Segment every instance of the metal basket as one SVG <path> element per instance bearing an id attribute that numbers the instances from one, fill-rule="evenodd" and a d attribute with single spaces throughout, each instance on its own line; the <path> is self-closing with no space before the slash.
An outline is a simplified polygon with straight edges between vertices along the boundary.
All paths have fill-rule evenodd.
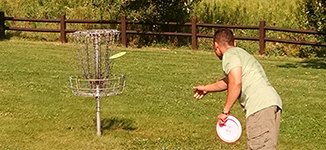
<path id="1" fill-rule="evenodd" d="M 79 59 L 83 74 L 83 78 L 74 77 L 70 77 L 70 81 L 72 93 L 77 96 L 92 97 L 96 97 L 96 113 L 97 135 L 101 135 L 100 105 L 100 97 L 105 96 L 114 96 L 122 93 L 124 89 L 125 85 L 126 79 L 124 75 L 119 76 L 112 74 L 113 60 L 109 58 L 112 57 L 112 52 L 115 46 L 115 40 L 118 40 L 119 32 L 120 31 L 108 29 L 93 29 L 95 30 L 79 31 L 74 32 L 75 44 L 74 50 L 77 50 L 77 55 Z"/>
<path id="2" fill-rule="evenodd" d="M 118 75 L 112 75 L 107 79 L 84 79 L 76 77 L 70 77 L 70 85 L 73 94 L 77 96 L 92 97 L 112 96 L 114 96 L 122 93 L 124 89 L 125 85 L 126 79 L 124 75 L 116 76 Z"/>

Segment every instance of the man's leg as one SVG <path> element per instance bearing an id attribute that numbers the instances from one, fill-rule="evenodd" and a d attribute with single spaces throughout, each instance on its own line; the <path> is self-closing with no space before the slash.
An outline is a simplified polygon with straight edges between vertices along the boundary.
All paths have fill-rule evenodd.
<path id="1" fill-rule="evenodd" d="M 248 149 L 251 150 L 262 150 L 266 149 L 271 150 L 277 149 L 277 144 L 279 132 L 281 116 L 281 110 L 276 106 L 272 106 L 267 108 L 266 108 L 259 111 L 251 115 L 246 119 L 248 144 Z"/>

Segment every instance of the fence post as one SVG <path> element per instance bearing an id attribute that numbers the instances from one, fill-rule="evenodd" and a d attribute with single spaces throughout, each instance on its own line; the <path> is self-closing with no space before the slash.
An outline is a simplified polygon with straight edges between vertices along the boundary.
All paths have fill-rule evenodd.
<path id="1" fill-rule="evenodd" d="M 127 22 L 126 17 L 127 16 L 123 15 L 121 17 L 121 43 L 123 47 L 127 47 L 127 32 L 126 34 L 127 26 Z"/>
<path id="2" fill-rule="evenodd" d="M 266 32 L 265 28 L 266 22 L 264 21 L 260 21 L 259 28 L 259 44 L 260 42 L 259 47 L 259 53 L 260 55 L 264 55 L 264 53 L 266 41 L 265 42 Z"/>
<path id="3" fill-rule="evenodd" d="M 191 26 L 192 34 L 191 32 L 192 42 L 192 48 L 193 50 L 197 50 L 198 46 L 197 45 L 198 40 L 197 35 L 198 30 L 197 25 L 197 18 L 194 16 L 193 15 L 191 22 Z"/>
<path id="4" fill-rule="evenodd" d="M 4 38 L 5 36 L 5 19 L 4 12 L 0 12 L 0 39 Z"/>
<path id="5" fill-rule="evenodd" d="M 61 43 L 67 43 L 66 33 L 65 29 L 66 31 L 66 24 L 65 20 L 66 18 L 65 14 L 62 14 L 60 18 L 60 37 Z"/>

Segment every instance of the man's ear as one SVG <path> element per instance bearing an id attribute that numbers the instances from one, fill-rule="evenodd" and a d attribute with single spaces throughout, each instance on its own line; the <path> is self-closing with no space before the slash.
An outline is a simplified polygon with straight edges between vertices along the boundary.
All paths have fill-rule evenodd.
<path id="1" fill-rule="evenodd" d="M 236 41 L 234 41 L 234 45 L 236 48 Z"/>
<path id="2" fill-rule="evenodd" d="M 215 40 L 214 42 L 214 49 L 215 51 L 217 47 L 218 48 L 219 45 L 218 44 Z"/>

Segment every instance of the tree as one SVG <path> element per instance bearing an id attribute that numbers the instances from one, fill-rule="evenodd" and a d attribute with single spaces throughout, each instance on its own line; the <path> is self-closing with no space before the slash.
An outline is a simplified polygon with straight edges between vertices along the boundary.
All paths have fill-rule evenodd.
<path id="1" fill-rule="evenodd" d="M 326 31 L 326 0 L 303 0 L 302 6 L 301 7 L 303 11 L 303 15 L 305 20 L 306 20 L 306 26 L 309 28 L 311 28 L 318 31 Z M 318 55 L 316 56 L 321 56 L 325 57 L 326 53 L 326 48 L 320 48 L 316 47 L 315 49 L 314 47 L 314 52 Z M 321 42 L 326 42 L 326 36 L 325 34 L 317 37 L 318 41 Z"/>
<path id="2" fill-rule="evenodd" d="M 130 19 L 132 19 L 141 21 L 152 22 L 182 22 L 189 21 L 190 15 L 193 9 L 194 5 L 200 1 L 201 0 L 136 0 L 126 0 L 125 3 L 124 7 L 127 12 L 127 13 L 140 14 L 138 15 L 131 15 L 135 17 Z"/>
<path id="3" fill-rule="evenodd" d="M 192 10 L 193 12 L 194 5 L 202 0 L 126 0 L 123 7 L 124 13 L 128 16 L 128 20 L 139 22 L 149 23 L 149 24 L 153 23 L 162 22 L 166 23 L 171 22 L 177 22 L 178 24 L 182 24 L 190 21 Z M 153 36 L 151 37 L 147 36 L 143 36 L 141 44 L 147 45 L 153 42 L 157 42 L 158 41 L 163 42 L 167 42 L 167 40 L 171 41 L 177 41 L 176 44 L 181 44 L 185 42 L 185 37 L 172 37 L 174 38 L 163 36 Z M 175 26 L 173 27 L 165 25 L 151 25 L 145 26 L 140 27 L 140 30 L 154 31 L 157 32 L 179 31 L 183 31 L 188 30 L 182 28 L 179 26 Z"/>

